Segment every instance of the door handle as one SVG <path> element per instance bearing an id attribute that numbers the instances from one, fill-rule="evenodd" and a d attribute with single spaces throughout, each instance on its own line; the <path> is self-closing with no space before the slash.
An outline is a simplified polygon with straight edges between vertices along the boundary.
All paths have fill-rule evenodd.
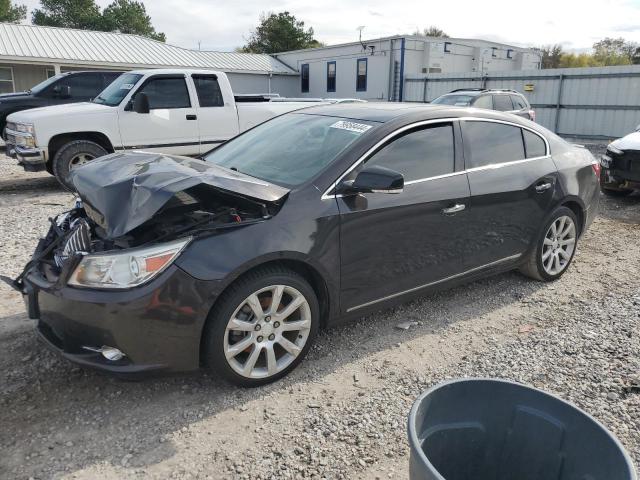
<path id="1" fill-rule="evenodd" d="M 186 116 L 186 120 L 197 120 L 197 116 L 194 114 L 187 114 Z"/>
<path id="2" fill-rule="evenodd" d="M 540 183 L 535 186 L 535 188 L 536 192 L 541 193 L 542 193 L 551 188 L 552 187 L 552 183 L 550 182 L 546 182 L 544 183 Z"/>
<path id="3" fill-rule="evenodd" d="M 445 214 L 454 214 L 461 211 L 465 210 L 466 206 L 463 204 L 457 204 L 453 206 L 448 208 L 443 209 L 442 212 Z"/>

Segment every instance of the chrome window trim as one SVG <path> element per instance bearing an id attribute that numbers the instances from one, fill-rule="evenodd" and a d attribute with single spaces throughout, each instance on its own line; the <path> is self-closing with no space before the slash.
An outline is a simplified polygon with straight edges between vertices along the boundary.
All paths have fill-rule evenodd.
<path id="1" fill-rule="evenodd" d="M 453 275 L 425 284 L 402 291 L 374 300 L 355 306 L 347 308 L 346 312 L 348 313 L 359 309 L 406 294 L 410 293 L 451 280 L 468 275 L 477 271 L 521 258 L 522 254 L 516 254 L 511 256 L 500 259 Z"/>
<path id="2" fill-rule="evenodd" d="M 330 185 L 321 196 L 321 200 L 329 200 L 345 196 L 341 194 L 330 194 L 330 192 L 336 188 L 342 179 L 368 158 L 381 146 L 390 140 L 406 131 L 414 128 L 436 123 L 445 123 L 459 121 L 475 121 L 504 124 L 527 130 L 536 135 L 544 141 L 546 154 L 542 156 L 516 160 L 466 169 L 460 171 L 442 175 L 407 181 L 405 185 L 420 183 L 427 181 L 450 177 L 477 171 L 494 169 L 526 162 L 547 158 L 551 156 L 549 142 L 545 137 L 533 129 L 510 121 L 475 117 L 453 117 L 427 120 L 421 121 L 406 125 L 387 135 L 368 150 L 357 160 Z"/>

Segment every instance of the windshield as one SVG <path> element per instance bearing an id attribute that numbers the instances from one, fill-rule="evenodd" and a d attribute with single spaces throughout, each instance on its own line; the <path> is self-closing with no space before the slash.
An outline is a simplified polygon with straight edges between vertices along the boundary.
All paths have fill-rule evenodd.
<path id="1" fill-rule="evenodd" d="M 142 74 L 126 73 L 128 74 L 123 74 L 118 77 L 101 92 L 98 96 L 93 99 L 93 102 L 105 105 L 112 106 L 119 105 L 122 100 L 142 77 Z"/>
<path id="2" fill-rule="evenodd" d="M 59 74 L 54 76 L 53 76 L 32 87 L 29 91 L 35 94 L 37 94 L 41 92 L 47 88 L 49 86 L 56 82 L 61 78 L 67 74 Z"/>
<path id="3" fill-rule="evenodd" d="M 222 145 L 204 157 L 205 161 L 264 180 L 289 187 L 299 185 L 309 180 L 331 163 L 344 149 L 373 126 L 374 122 L 347 120 L 343 118 L 298 113 L 284 115 L 273 119 Z"/>
<path id="4" fill-rule="evenodd" d="M 452 95 L 448 94 L 437 98 L 430 103 L 434 104 L 438 104 L 458 106 L 469 106 L 474 98 L 474 96 L 468 95 Z"/>

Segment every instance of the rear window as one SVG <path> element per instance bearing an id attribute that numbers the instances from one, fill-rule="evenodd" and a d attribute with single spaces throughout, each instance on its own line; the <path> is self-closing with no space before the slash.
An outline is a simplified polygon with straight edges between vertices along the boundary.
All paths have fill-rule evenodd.
<path id="1" fill-rule="evenodd" d="M 478 121 L 464 121 L 464 140 L 468 145 L 470 156 L 468 168 L 474 168 L 513 161 L 525 159 L 525 155 L 522 132 L 519 127 L 499 123 Z"/>
<path id="2" fill-rule="evenodd" d="M 475 97 L 471 95 L 444 95 L 435 99 L 430 103 L 437 104 L 458 106 L 469 106 L 471 102 Z"/>

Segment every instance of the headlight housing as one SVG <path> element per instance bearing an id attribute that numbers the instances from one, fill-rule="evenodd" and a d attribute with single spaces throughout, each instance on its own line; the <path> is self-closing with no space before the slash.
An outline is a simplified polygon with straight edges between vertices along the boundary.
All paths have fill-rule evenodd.
<path id="1" fill-rule="evenodd" d="M 151 280 L 167 268 L 191 241 L 191 237 L 148 247 L 143 247 L 126 250 L 116 253 L 92 254 L 84 256 L 70 277 L 67 283 L 72 286 L 105 289 L 125 289 L 141 285 Z"/>
<path id="2" fill-rule="evenodd" d="M 32 148 L 36 147 L 35 146 L 35 139 L 32 135 L 29 135 L 25 136 L 15 136 L 15 142 L 16 146 L 22 146 Z"/>
<path id="3" fill-rule="evenodd" d="M 32 135 L 35 135 L 35 130 L 33 124 L 23 123 L 15 123 L 15 125 L 16 131 L 24 133 L 28 133 Z"/>

